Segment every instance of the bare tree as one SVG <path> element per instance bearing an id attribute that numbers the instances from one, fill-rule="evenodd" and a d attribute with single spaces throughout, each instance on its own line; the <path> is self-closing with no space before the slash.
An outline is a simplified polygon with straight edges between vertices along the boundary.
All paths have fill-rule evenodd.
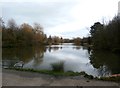
<path id="1" fill-rule="evenodd" d="M 0 29 L 1 31 L 4 27 L 4 21 L 2 20 L 2 16 L 0 19 Z"/>
<path id="2" fill-rule="evenodd" d="M 43 33 L 43 27 L 38 23 L 34 23 L 34 29 L 36 33 L 44 34 Z"/>
<path id="3" fill-rule="evenodd" d="M 8 22 L 7 27 L 14 30 L 15 29 L 17 28 L 17 25 L 14 19 L 12 19 L 8 20 Z"/>

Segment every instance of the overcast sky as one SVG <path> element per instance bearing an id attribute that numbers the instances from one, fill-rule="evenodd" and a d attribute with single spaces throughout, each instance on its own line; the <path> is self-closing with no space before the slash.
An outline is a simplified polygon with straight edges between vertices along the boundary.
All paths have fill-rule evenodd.
<path id="1" fill-rule="evenodd" d="M 65 38 L 71 38 L 79 36 L 80 37 L 87 36 L 89 32 L 88 29 L 90 26 L 94 24 L 94 22 L 100 21 L 100 22 L 106 21 L 111 20 L 116 14 L 117 16 L 118 8 L 118 1 L 120 0 L 2 0 L 0 3 L 1 5 L 0 12 L 2 16 L 4 21 L 6 22 L 10 19 L 13 18 L 16 22 L 19 25 L 23 23 L 28 23 L 31 25 L 35 22 L 39 23 L 43 26 L 44 30 L 44 31 L 48 36 L 50 35 L 55 36 L 53 35 L 60 36 L 61 36 Z"/>

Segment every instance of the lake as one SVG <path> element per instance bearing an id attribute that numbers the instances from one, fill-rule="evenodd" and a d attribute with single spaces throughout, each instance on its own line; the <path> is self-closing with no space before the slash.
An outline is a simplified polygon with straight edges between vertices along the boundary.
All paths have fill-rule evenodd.
<path id="1" fill-rule="evenodd" d="M 120 56 L 111 53 L 105 52 L 96 52 L 86 47 L 82 46 L 78 46 L 74 45 L 71 43 L 64 43 L 61 45 L 55 45 L 47 46 L 35 47 L 23 48 L 25 47 L 19 48 L 3 48 L 2 51 L 2 60 L 3 68 L 15 67 L 17 62 L 18 63 L 22 62 L 24 63 L 23 68 L 28 68 L 44 70 L 53 70 L 53 66 L 51 65 L 56 64 L 63 63 L 63 69 L 65 72 L 68 71 L 78 72 L 85 71 L 87 74 L 95 76 L 95 77 L 108 76 L 112 74 L 115 74 L 120 73 L 120 65 L 119 67 L 120 60 Z"/>

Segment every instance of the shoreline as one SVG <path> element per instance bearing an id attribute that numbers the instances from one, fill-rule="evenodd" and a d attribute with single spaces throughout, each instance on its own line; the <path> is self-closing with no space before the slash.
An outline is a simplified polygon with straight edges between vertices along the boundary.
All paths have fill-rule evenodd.
<path id="1" fill-rule="evenodd" d="M 33 72 L 21 71 L 11 70 L 7 69 L 3 69 L 2 72 L 3 73 L 2 76 L 2 85 L 5 86 L 116 86 L 120 87 L 120 83 L 113 82 L 107 81 L 97 80 L 93 79 L 89 79 L 82 76 L 55 76 L 47 74 L 43 74 L 34 72 L 33 74 Z"/>

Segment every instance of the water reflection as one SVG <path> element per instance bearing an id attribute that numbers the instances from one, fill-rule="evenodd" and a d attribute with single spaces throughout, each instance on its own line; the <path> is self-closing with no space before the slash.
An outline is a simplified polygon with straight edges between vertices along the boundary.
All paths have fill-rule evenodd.
<path id="1" fill-rule="evenodd" d="M 72 44 L 68 43 L 66 44 L 58 45 L 44 46 L 38 47 L 20 48 L 3 48 L 2 55 L 3 61 L 2 61 L 4 66 L 2 67 L 14 67 L 16 63 L 24 62 L 23 68 L 43 69 L 46 70 L 52 70 L 56 69 L 56 67 L 60 68 L 64 71 L 70 71 L 79 72 L 84 71 L 89 74 L 95 76 L 106 76 L 115 73 L 120 73 L 120 69 L 119 65 L 120 61 L 119 56 L 114 55 L 106 52 L 93 52 L 89 47 L 77 46 L 76 46 Z M 59 63 L 62 62 L 65 64 L 57 64 L 55 63 Z M 20 64 L 19 64 L 20 66 L 22 65 Z"/>
<path id="2" fill-rule="evenodd" d="M 16 64 L 21 62 L 21 61 L 25 63 L 29 62 L 33 59 L 35 59 L 34 62 L 36 64 L 38 64 L 43 61 L 42 60 L 41 57 L 42 59 L 44 55 L 44 51 L 45 53 L 46 51 L 45 47 L 31 47 L 27 48 L 29 47 L 25 48 L 24 47 L 22 48 L 8 48 L 10 49 L 6 48 L 3 48 L 2 51 L 2 65 L 6 68 L 8 64 L 8 67 L 14 67 L 15 65 Z"/>
<path id="3" fill-rule="evenodd" d="M 60 49 L 60 47 L 48 47 L 49 52 L 51 52 L 51 50 L 56 51 Z"/>
<path id="4" fill-rule="evenodd" d="M 81 46 L 76 46 L 72 48 L 78 50 L 81 49 Z"/>
<path id="5" fill-rule="evenodd" d="M 111 72 L 109 68 L 105 65 L 101 66 L 100 66 L 98 70 L 98 76 L 101 76 L 99 77 L 104 76 L 110 76 L 111 74 Z"/>
<path id="6" fill-rule="evenodd" d="M 99 69 L 99 73 L 101 74 L 104 73 L 108 73 L 115 74 L 120 73 L 120 65 L 119 67 L 120 60 L 120 56 L 113 53 L 108 52 L 104 52 L 92 51 L 90 57 L 90 63 L 95 67 L 93 68 L 98 68 Z M 108 71 L 110 72 L 107 72 Z"/>

